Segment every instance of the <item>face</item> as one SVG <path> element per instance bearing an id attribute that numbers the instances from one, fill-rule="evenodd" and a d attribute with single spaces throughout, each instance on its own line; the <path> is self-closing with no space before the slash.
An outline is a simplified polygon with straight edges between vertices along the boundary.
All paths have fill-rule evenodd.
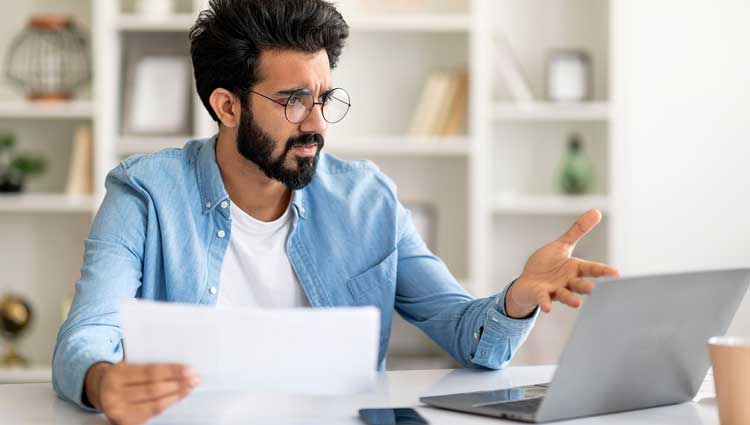
<path id="1" fill-rule="evenodd" d="M 276 179 L 292 189 L 300 189 L 309 184 L 314 175 L 320 151 L 323 147 L 327 124 L 323 118 L 320 105 L 315 105 L 306 120 L 298 124 L 292 124 L 286 119 L 284 106 L 250 92 L 245 103 L 250 106 L 242 108 L 237 140 L 238 151 L 241 155 L 254 163 L 270 178 Z M 303 52 L 270 50 L 262 53 L 259 60 L 260 82 L 250 89 L 284 104 L 294 90 L 303 88 L 308 90 L 318 102 L 331 88 L 330 67 L 327 54 L 324 50 L 312 54 Z"/>

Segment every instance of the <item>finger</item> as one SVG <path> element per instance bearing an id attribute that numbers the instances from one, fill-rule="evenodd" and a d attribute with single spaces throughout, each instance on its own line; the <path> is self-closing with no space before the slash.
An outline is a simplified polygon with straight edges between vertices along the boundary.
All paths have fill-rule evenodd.
<path id="1" fill-rule="evenodd" d="M 568 283 L 567 288 L 572 292 L 583 294 L 590 294 L 594 287 L 595 283 L 589 280 L 581 278 L 572 278 Z"/>
<path id="2" fill-rule="evenodd" d="M 549 292 L 545 289 L 541 288 L 536 291 L 535 296 L 536 302 L 540 307 L 543 312 L 547 313 L 551 312 L 552 306 L 552 301 Z"/>
<path id="3" fill-rule="evenodd" d="M 578 263 L 578 276 L 598 277 L 603 276 L 619 276 L 620 274 L 619 270 L 606 264 L 602 263 L 580 260 Z"/>
<path id="4" fill-rule="evenodd" d="M 143 422 L 160 414 L 168 408 L 185 397 L 190 393 L 190 389 L 182 392 L 168 396 L 159 399 L 141 403 L 132 404 L 128 410 L 132 413 L 132 417 L 139 419 L 135 422 Z"/>
<path id="5" fill-rule="evenodd" d="M 148 383 L 159 381 L 164 381 L 190 379 L 198 376 L 195 370 L 190 366 L 178 364 L 151 364 L 147 365 L 128 365 L 121 377 L 123 384 Z"/>
<path id="6" fill-rule="evenodd" d="M 140 403 L 155 400 L 180 393 L 186 390 L 189 390 L 196 387 L 200 382 L 199 378 L 195 377 L 190 380 L 160 381 L 147 384 L 132 384 L 123 389 L 123 399 L 131 403 Z"/>
<path id="7" fill-rule="evenodd" d="M 581 302 L 579 298 L 566 288 L 560 287 L 556 289 L 554 295 L 554 299 L 560 302 L 574 308 L 578 308 L 580 306 Z"/>
<path id="8" fill-rule="evenodd" d="M 591 209 L 579 217 L 567 232 L 561 236 L 558 240 L 566 245 L 575 246 L 578 241 L 589 232 L 601 221 L 602 215 L 598 209 Z"/>

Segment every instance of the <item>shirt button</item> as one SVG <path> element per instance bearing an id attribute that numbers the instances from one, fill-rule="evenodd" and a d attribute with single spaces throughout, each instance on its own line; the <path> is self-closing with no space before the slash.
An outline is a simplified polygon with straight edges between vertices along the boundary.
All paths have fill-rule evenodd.
<path id="1" fill-rule="evenodd" d="M 220 238 L 224 238 L 225 236 L 225 232 L 224 230 L 220 230 L 217 232 L 217 236 Z"/>
<path id="2" fill-rule="evenodd" d="M 206 208 L 211 208 L 211 204 L 212 206 L 211 202 L 207 202 L 206 204 Z"/>
<path id="3" fill-rule="evenodd" d="M 221 208 L 226 209 L 229 205 L 227 201 L 223 201 L 220 205 L 221 205 Z"/>
<path id="4" fill-rule="evenodd" d="M 211 295 L 215 295 L 217 291 L 217 289 L 213 286 L 209 288 L 209 291 Z"/>

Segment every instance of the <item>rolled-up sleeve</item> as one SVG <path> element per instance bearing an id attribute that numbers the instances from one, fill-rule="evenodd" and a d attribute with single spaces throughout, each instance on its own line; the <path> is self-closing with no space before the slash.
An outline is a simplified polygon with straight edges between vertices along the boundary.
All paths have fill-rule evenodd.
<path id="1" fill-rule="evenodd" d="M 54 389 L 61 398 L 68 400 L 87 410 L 92 410 L 82 400 L 85 375 L 90 366 L 98 362 L 116 363 L 122 360 L 121 332 L 117 312 L 121 299 L 135 297 L 141 285 L 143 256 L 148 208 L 147 196 L 130 181 L 125 166 L 121 165 L 108 174 L 105 184 L 107 193 L 92 225 L 90 233 L 85 242 L 83 263 L 74 298 L 69 314 L 58 334 L 52 362 L 52 380 Z"/>
<path id="2" fill-rule="evenodd" d="M 538 314 L 538 307 L 529 318 L 515 319 L 508 317 L 505 311 L 505 296 L 510 285 L 498 294 L 491 297 L 476 299 L 464 290 L 442 261 L 429 250 L 413 225 L 410 212 L 397 202 L 397 219 L 399 232 L 396 299 L 395 310 L 409 322 L 417 326 L 441 347 L 465 367 L 499 369 L 506 366 L 530 332 Z"/>

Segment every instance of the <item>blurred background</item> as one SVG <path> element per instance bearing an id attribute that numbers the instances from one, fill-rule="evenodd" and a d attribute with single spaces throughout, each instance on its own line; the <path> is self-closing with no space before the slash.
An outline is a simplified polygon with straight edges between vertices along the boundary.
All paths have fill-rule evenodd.
<path id="1" fill-rule="evenodd" d="M 605 214 L 601 225 L 578 246 L 575 256 L 613 264 L 627 275 L 647 273 L 750 266 L 750 167 L 750 58 L 748 51 L 750 3 L 741 0 L 343 0 L 336 2 L 352 29 L 333 82 L 351 93 L 353 107 L 346 119 L 329 130 L 325 149 L 339 157 L 372 160 L 399 185 L 399 198 L 412 210 L 417 226 L 429 245 L 470 292 L 478 297 L 497 293 L 519 274 L 532 251 L 563 233 L 581 212 L 597 207 Z M 83 241 L 103 195 L 105 174 L 127 156 L 184 144 L 189 138 L 210 136 L 217 130 L 193 92 L 187 33 L 205 0 L 31 0 L 6 3 L 0 22 L 0 214 L 0 383 L 47 380 L 56 333 L 66 313 L 82 261 Z M 514 365 L 555 363 L 572 329 L 577 312 L 555 304 L 553 313 L 543 316 L 514 361 Z M 399 319 L 395 321 L 388 364 L 390 370 L 453 367 L 457 365 L 416 329 Z M 750 336 L 750 300 L 745 299 L 729 333 Z"/>

